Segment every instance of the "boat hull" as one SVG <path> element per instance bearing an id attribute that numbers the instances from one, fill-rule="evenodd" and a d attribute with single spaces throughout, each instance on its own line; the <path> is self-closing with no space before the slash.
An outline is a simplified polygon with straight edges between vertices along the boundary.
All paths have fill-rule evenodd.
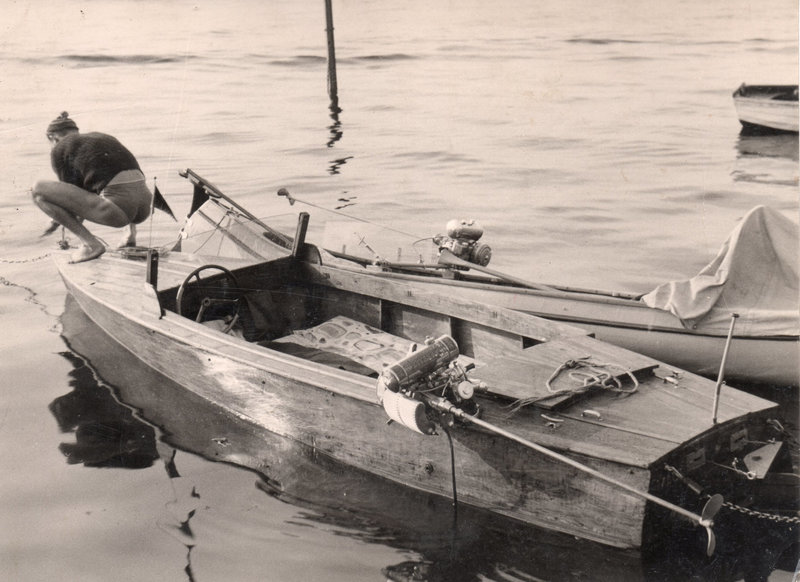
<path id="1" fill-rule="evenodd" d="M 744 132 L 754 132 L 765 131 L 798 133 L 798 109 L 797 86 L 750 86 L 742 85 L 733 95 L 734 104 Z M 791 98 L 793 90 L 793 99 L 781 97 L 785 95 Z"/>
<path id="2" fill-rule="evenodd" d="M 451 461 L 447 434 L 431 436 L 416 434 L 396 423 L 389 424 L 381 407 L 376 403 L 374 383 L 362 382 L 360 398 L 342 396 L 324 385 L 333 379 L 329 370 L 289 367 L 277 362 L 275 367 L 227 354 L 233 350 L 223 343 L 211 349 L 193 333 L 182 334 L 181 326 L 158 325 L 158 318 L 130 318 L 67 282 L 68 290 L 86 314 L 111 337 L 153 369 L 206 400 L 261 429 L 310 447 L 316 453 L 427 493 L 452 498 Z M 533 525 L 622 548 L 640 548 L 642 541 L 645 501 L 585 475 L 535 451 L 482 432 L 456 428 L 451 432 L 456 463 L 458 501 Z M 650 470 L 576 455 L 574 459 L 641 490 L 649 490 Z"/>

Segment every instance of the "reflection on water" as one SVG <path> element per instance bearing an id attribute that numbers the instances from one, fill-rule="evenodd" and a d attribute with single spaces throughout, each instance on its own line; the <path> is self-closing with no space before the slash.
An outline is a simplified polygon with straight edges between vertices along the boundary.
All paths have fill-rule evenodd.
<path id="1" fill-rule="evenodd" d="M 331 110 L 330 116 L 333 122 L 328 128 L 330 134 L 330 138 L 326 144 L 327 148 L 332 148 L 342 138 L 343 134 L 341 127 L 341 122 L 339 119 L 339 110 Z"/>
<path id="2" fill-rule="evenodd" d="M 328 128 L 330 134 L 330 138 L 326 144 L 327 148 L 332 148 L 342 139 L 343 135 L 342 124 L 339 118 L 340 108 L 331 106 L 331 111 L 330 116 L 333 122 Z M 340 173 L 341 169 L 353 156 L 344 156 L 330 161 L 328 172 L 329 175 L 336 175 Z"/>
<path id="3" fill-rule="evenodd" d="M 637 552 L 620 550 L 511 522 L 460 505 L 456 514 L 449 500 L 423 494 L 337 463 L 309 448 L 264 431 L 203 400 L 140 363 L 93 324 L 69 297 L 62 320 L 69 347 L 87 357 L 99 376 L 113 385 L 121 406 L 97 381 L 78 357 L 70 356 L 76 364 L 74 392 L 58 399 L 52 408 L 63 428 L 86 422 L 92 426 L 121 427 L 108 450 L 150 460 L 161 456 L 174 487 L 180 485 L 180 476 L 174 462 L 175 447 L 211 460 L 255 471 L 257 488 L 299 510 L 293 520 L 369 544 L 396 549 L 413 557 L 385 565 L 382 571 L 387 580 L 407 582 L 467 582 L 491 580 L 696 581 L 735 581 L 748 571 L 745 580 L 761 580 L 778 556 L 766 554 L 773 530 L 756 533 L 743 515 L 734 535 L 718 530 L 718 552 L 711 560 L 705 557 L 704 533 L 689 525 L 673 546 Z M 187 546 L 186 574 L 190 580 L 203 577 L 191 560 L 191 551 L 200 541 L 189 524 L 201 500 L 193 489 L 183 491 L 161 526 Z M 236 535 L 230 540 L 213 538 L 223 553 L 235 553 Z M 136 419 L 128 406 L 157 428 L 161 438 L 154 443 L 154 429 Z M 281 529 L 281 523 L 260 525 Z M 751 547 L 758 557 L 744 550 Z"/>
<path id="4" fill-rule="evenodd" d="M 773 186 L 782 187 L 796 187 L 798 183 L 798 134 L 789 134 L 753 135 L 739 134 L 736 147 L 737 151 L 736 167 L 732 174 L 734 181 L 741 183 L 751 183 L 758 184 L 762 187 L 766 186 L 765 195 Z M 769 199 L 765 199 L 762 203 L 771 204 Z"/>
<path id="5" fill-rule="evenodd" d="M 158 460 L 163 462 L 166 473 L 172 483 L 176 498 L 167 505 L 158 526 L 186 547 L 186 564 L 184 571 L 190 581 L 194 580 L 191 561 L 191 555 L 194 544 L 194 535 L 190 523 L 199 504 L 199 496 L 194 490 L 181 492 L 181 476 L 175 463 L 175 449 L 166 442 L 157 428 L 138 416 L 134 409 L 118 399 L 112 389 L 97 377 L 95 371 L 82 357 L 72 352 L 60 353 L 75 366 L 70 373 L 72 392 L 54 399 L 49 408 L 63 433 L 74 432 L 76 442 L 59 444 L 59 449 L 66 457 L 69 464 L 82 464 L 87 467 L 142 469 L 150 467 Z M 105 361 L 117 365 L 119 357 L 124 357 L 122 352 Z M 85 330 L 86 320 L 74 328 L 76 332 Z M 105 343 L 112 342 L 107 336 L 100 339 Z M 160 382 L 150 383 L 158 390 Z M 66 315 L 64 322 L 74 321 Z M 64 336 L 70 344 L 69 335 Z M 157 399 L 156 394 L 149 395 Z"/>
<path id="6" fill-rule="evenodd" d="M 155 446 L 155 434 L 153 428 L 134 418 L 131 410 L 123 406 L 113 398 L 112 394 L 97 383 L 92 370 L 82 359 L 70 352 L 60 354 L 72 362 L 75 368 L 70 374 L 73 391 L 57 398 L 49 405 L 62 433 L 74 432 L 75 443 L 63 442 L 58 448 L 65 456 L 69 464 L 83 464 L 88 467 L 107 467 L 136 469 L 150 467 L 159 456 Z"/>
<path id="7" fill-rule="evenodd" d="M 354 156 L 347 156 L 342 158 L 336 159 L 331 161 L 331 164 L 328 169 L 328 173 L 332 175 L 339 174 L 340 172 L 340 168 L 346 164 L 348 160 L 352 159 Z"/>
<path id="8" fill-rule="evenodd" d="M 778 157 L 798 161 L 798 146 L 800 142 L 798 138 L 798 134 L 753 135 L 740 134 L 737 143 L 738 156 Z"/>

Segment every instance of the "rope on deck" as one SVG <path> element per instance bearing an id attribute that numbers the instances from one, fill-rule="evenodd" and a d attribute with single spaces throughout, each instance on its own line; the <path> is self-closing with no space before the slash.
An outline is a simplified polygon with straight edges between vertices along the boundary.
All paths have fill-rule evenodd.
<path id="1" fill-rule="evenodd" d="M 597 388 L 623 394 L 634 394 L 638 389 L 639 383 L 635 375 L 626 367 L 613 363 L 601 363 L 593 361 L 589 355 L 584 357 L 569 359 L 564 362 L 553 372 L 546 382 L 546 386 L 549 394 L 545 396 L 538 396 L 519 400 L 512 405 L 513 411 L 537 402 L 559 396 L 584 393 L 593 388 Z M 553 384 L 558 377 L 569 369 L 569 378 L 579 383 L 579 385 L 567 388 L 559 389 L 554 388 Z M 634 382 L 632 387 L 626 388 L 618 376 L 626 375 Z M 611 372 L 616 369 L 617 375 Z"/>

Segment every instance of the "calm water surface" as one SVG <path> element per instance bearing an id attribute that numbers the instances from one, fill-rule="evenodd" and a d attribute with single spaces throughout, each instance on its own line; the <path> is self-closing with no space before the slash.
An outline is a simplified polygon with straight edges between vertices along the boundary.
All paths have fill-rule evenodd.
<path id="1" fill-rule="evenodd" d="M 0 149 L 4 178 L 0 183 L 0 369 L 2 373 L 0 571 L 7 580 L 383 580 L 382 568 L 426 561 L 430 580 L 665 580 L 669 568 L 650 571 L 626 554 L 541 534 L 522 541 L 466 526 L 452 545 L 448 511 L 413 498 L 389 505 L 400 493 L 335 467 L 304 466 L 301 455 L 276 442 L 269 450 L 285 491 L 277 497 L 266 478 L 241 468 L 259 465 L 249 431 L 181 397 L 128 360 L 71 310 L 49 255 L 56 240 L 37 238 L 47 222 L 28 200 L 32 182 L 52 176 L 44 127 L 64 109 L 86 130 L 113 133 L 134 151 L 180 217 L 189 210 L 191 187 L 176 173 L 190 166 L 264 219 L 284 221 L 296 210 L 274 195 L 281 186 L 315 207 L 333 208 L 420 239 L 438 233 L 451 217 L 479 218 L 494 253 L 492 267 L 540 282 L 642 292 L 663 281 L 692 275 L 712 258 L 737 220 L 756 204 L 770 205 L 798 219 L 798 137 L 741 137 L 730 94 L 741 83 L 798 83 L 798 3 L 790 1 L 555 1 L 436 2 L 334 1 L 340 108 L 337 117 L 327 108 L 324 4 L 242 0 L 214 3 L 97 0 L 76 4 L 4 1 L 0 43 Z M 161 213 L 140 228 L 140 243 L 165 244 L 175 238 L 178 226 Z M 95 229 L 110 242 L 118 237 L 112 229 Z M 355 502 L 343 505 L 343 481 Z M 723 571 L 711 569 L 705 579 L 724 579 Z M 325 213 L 312 207 L 312 225 Z M 776 570 L 773 580 L 791 578 Z"/>

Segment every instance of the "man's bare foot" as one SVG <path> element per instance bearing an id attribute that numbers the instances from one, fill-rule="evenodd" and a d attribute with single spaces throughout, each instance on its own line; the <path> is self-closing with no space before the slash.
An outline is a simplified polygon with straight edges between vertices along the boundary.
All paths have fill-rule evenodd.
<path id="1" fill-rule="evenodd" d="M 79 248 L 71 257 L 70 263 L 78 263 L 88 261 L 96 258 L 102 255 L 106 250 L 104 245 L 100 244 L 99 246 L 88 246 L 84 245 Z"/>
<path id="2" fill-rule="evenodd" d="M 119 249 L 130 247 L 136 247 L 136 239 L 131 237 L 127 235 L 121 238 L 118 242 L 117 247 Z"/>

